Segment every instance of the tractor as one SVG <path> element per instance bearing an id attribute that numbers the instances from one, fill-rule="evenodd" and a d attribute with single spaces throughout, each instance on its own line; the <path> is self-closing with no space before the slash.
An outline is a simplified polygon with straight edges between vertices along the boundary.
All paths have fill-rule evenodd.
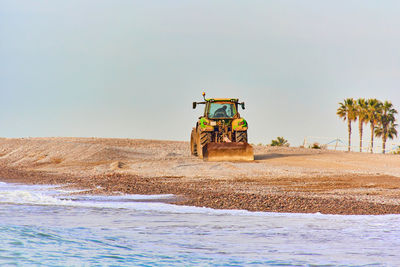
<path id="1" fill-rule="evenodd" d="M 241 102 L 236 98 L 214 98 L 206 99 L 204 92 L 203 97 L 204 101 L 200 102 L 193 102 L 193 110 L 199 105 L 205 105 L 204 113 L 197 122 L 191 133 L 191 154 L 199 157 L 206 161 L 250 161 L 254 160 L 254 155 L 252 146 L 248 144 L 248 138 L 247 134 L 248 124 L 246 120 L 240 116 L 238 110 L 239 106 L 245 110 L 245 103 Z"/>

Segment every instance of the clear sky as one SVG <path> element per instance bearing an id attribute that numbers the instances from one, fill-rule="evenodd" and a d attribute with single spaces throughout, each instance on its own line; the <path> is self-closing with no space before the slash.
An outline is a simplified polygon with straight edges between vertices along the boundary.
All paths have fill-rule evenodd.
<path id="1" fill-rule="evenodd" d="M 202 111 L 191 109 L 191 101 L 199 101 L 204 87 L 208 97 L 236 97 L 246 102 L 246 110 L 240 112 L 249 122 L 249 142 L 267 144 L 278 136 L 283 136 L 294 145 L 299 145 L 305 136 L 347 137 L 347 126 L 336 115 L 337 103 L 348 97 L 390 100 L 400 111 L 400 1 L 339 0 L 329 1 L 280 1 L 150 0 L 137 1 L 133 0 L 40 0 L 36 1 L 0 0 L 0 137 L 72 136 L 120 137 L 177 140 L 189 140 L 191 128 Z M 358 136 L 356 123 L 354 125 L 354 139 Z M 365 134 L 369 139 L 368 125 Z"/>

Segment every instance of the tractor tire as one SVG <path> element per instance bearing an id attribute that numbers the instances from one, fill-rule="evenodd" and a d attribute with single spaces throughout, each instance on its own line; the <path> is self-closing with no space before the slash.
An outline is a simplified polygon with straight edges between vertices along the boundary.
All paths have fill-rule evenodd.
<path id="1" fill-rule="evenodd" d="M 197 155 L 201 158 L 203 158 L 203 147 L 207 144 L 211 142 L 212 133 L 208 132 L 201 132 L 198 134 L 197 143 Z"/>
<path id="2" fill-rule="evenodd" d="M 195 130 L 192 130 L 191 135 L 191 139 L 190 143 L 191 147 L 191 155 L 196 156 L 198 156 L 197 145 L 196 138 L 196 134 Z"/>
<path id="3" fill-rule="evenodd" d="M 248 141 L 247 135 L 247 131 L 240 131 L 236 132 L 236 142 L 242 142 L 247 143 Z"/>

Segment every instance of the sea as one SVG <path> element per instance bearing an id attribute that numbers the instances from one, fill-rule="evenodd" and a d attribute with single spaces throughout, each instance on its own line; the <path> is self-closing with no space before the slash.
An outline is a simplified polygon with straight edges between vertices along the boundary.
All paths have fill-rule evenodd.
<path id="1" fill-rule="evenodd" d="M 360 216 L 255 212 L 239 210 L 220 210 L 198 207 L 181 206 L 169 204 L 168 200 L 173 199 L 174 195 L 126 195 L 110 196 L 84 195 L 53 186 L 13 184 L 0 182 L 0 266 L 400 266 L 400 215 Z"/>

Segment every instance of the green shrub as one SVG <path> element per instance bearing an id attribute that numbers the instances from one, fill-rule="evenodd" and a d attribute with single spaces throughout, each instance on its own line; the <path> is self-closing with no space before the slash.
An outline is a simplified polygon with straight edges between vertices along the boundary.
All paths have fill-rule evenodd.
<path id="1" fill-rule="evenodd" d="M 290 145 L 287 140 L 282 137 L 277 137 L 277 139 L 276 140 L 272 140 L 271 145 L 272 146 L 282 146 L 289 147 Z"/>
<path id="2" fill-rule="evenodd" d="M 314 143 L 310 146 L 310 148 L 315 149 L 321 149 L 322 148 L 320 144 L 316 142 Z"/>

